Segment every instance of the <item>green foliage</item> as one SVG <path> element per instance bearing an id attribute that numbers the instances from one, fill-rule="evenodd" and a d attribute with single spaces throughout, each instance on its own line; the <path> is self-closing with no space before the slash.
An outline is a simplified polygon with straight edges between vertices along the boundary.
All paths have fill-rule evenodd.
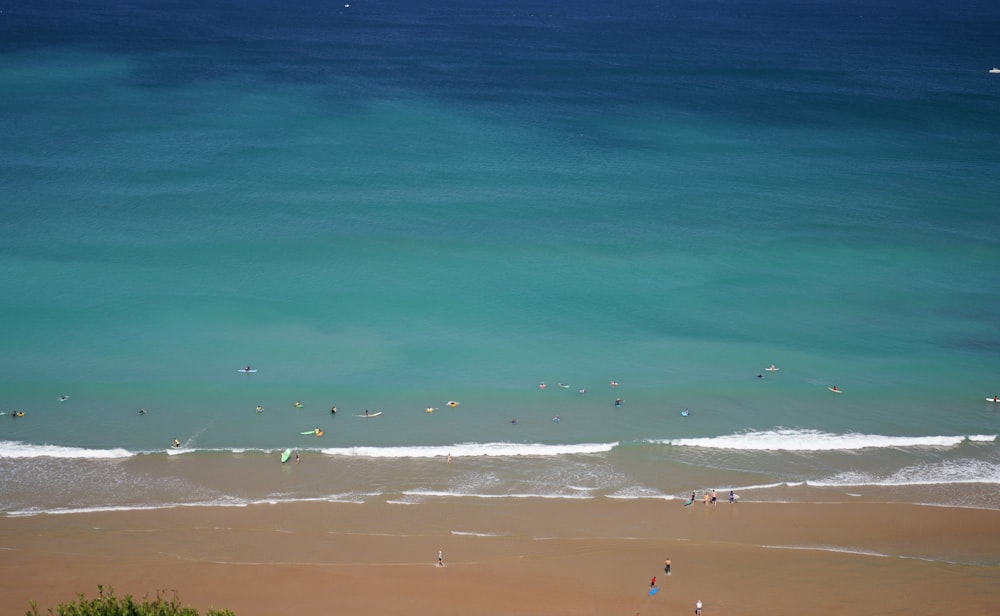
<path id="1" fill-rule="evenodd" d="M 122 598 L 115 597 L 113 589 L 109 588 L 106 594 L 103 586 L 98 585 L 98 597 L 89 600 L 81 593 L 77 595 L 77 601 L 67 604 L 61 604 L 56 608 L 49 608 L 47 613 L 51 616 L 199 616 L 197 609 L 181 606 L 175 592 L 169 599 L 165 598 L 161 591 L 157 591 L 156 597 L 151 601 L 145 598 L 139 603 L 130 594 Z M 228 610 L 218 611 L 210 609 L 205 616 L 235 616 Z M 32 601 L 26 616 L 40 616 L 36 604 Z"/>

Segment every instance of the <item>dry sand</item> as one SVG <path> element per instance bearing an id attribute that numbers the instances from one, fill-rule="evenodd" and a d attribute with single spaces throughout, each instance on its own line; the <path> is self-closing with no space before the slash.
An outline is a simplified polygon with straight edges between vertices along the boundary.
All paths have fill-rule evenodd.
<path id="1" fill-rule="evenodd" d="M 150 596 L 163 589 L 204 613 L 210 607 L 231 609 L 239 616 L 294 614 L 621 614 L 692 614 L 696 600 L 704 602 L 704 616 L 855 613 L 886 614 L 1000 613 L 1000 511 L 867 503 L 837 504 L 698 504 L 685 508 L 675 501 L 603 501 L 465 500 L 416 505 L 309 503 L 231 508 L 200 508 L 0 518 L 0 614 L 24 614 L 34 599 L 43 613 L 81 593 L 94 597 L 99 583 L 121 595 Z M 656 575 L 660 592 L 648 596 L 650 578 Z M 672 559 L 673 575 L 663 575 L 663 561 Z M 438 550 L 443 550 L 445 567 L 436 566 Z"/>

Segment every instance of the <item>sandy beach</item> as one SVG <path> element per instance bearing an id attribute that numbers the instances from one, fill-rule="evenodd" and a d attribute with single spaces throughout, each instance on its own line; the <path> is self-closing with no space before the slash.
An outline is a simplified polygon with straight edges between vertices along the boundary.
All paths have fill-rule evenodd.
<path id="1" fill-rule="evenodd" d="M 157 590 L 176 591 L 181 601 L 200 610 L 227 608 L 242 616 L 293 612 L 303 614 L 690 614 L 701 599 L 705 614 L 828 614 L 854 612 L 889 614 L 938 614 L 956 610 L 993 613 L 1000 609 L 1000 511 L 867 503 L 835 504 L 759 504 L 750 502 L 684 507 L 672 501 L 486 501 L 415 505 L 313 503 L 229 508 L 194 508 L 1 518 L 0 611 L 6 614 L 24 613 L 33 599 L 43 612 L 82 593 L 95 596 L 99 583 L 121 595 L 152 596 Z M 654 597 L 648 594 L 653 575 L 660 590 Z M 663 575 L 664 559 L 672 560 L 672 575 Z M 438 550 L 443 551 L 444 567 L 437 566 Z"/>

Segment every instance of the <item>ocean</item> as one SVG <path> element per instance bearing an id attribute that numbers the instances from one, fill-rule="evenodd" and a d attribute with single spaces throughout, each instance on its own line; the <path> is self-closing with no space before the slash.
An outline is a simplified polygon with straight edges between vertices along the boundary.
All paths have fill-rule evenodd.
<path id="1" fill-rule="evenodd" d="M 1000 393 L 1000 84 L 1000 7 L 988 2 L 781 0 L 500 3 L 483 0 L 240 2 L 39 0 L 0 10 L 0 423 L 0 511 L 7 515 L 318 500 L 416 505 L 445 498 L 661 499 L 674 502 L 713 489 L 751 501 L 883 500 L 996 509 L 1000 507 L 1000 405 L 985 399 Z M 278 461 L 286 447 L 301 455 L 301 463 Z"/>

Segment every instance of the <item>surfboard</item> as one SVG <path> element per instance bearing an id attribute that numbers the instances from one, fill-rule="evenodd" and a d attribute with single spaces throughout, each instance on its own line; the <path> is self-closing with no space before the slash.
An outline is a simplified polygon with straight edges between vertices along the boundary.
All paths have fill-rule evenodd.
<path id="1" fill-rule="evenodd" d="M 688 499 L 684 504 L 685 507 L 688 506 L 692 505 L 694 501 L 694 499 Z"/>
<path id="2" fill-rule="evenodd" d="M 842 393 L 842 391 L 838 389 L 836 389 L 832 387 L 828 387 L 828 390 L 835 393 Z"/>
<path id="3" fill-rule="evenodd" d="M 653 587 L 649 592 L 648 594 L 651 596 L 657 594 L 657 593 L 659 589 L 658 587 Z"/>
<path id="4" fill-rule="evenodd" d="M 243 369 L 237 369 L 237 372 L 242 373 L 256 373 L 258 369 L 249 369 L 251 370 Z"/>
<path id="5" fill-rule="evenodd" d="M 287 462 L 291 455 L 292 451 L 291 449 L 287 449 L 282 452 L 281 457 L 281 462 L 283 463 Z"/>
<path id="6" fill-rule="evenodd" d="M 1000 402 L 1000 399 L 992 397 L 988 397 L 984 399 L 986 400 L 986 401 L 995 403 Z"/>
<path id="7" fill-rule="evenodd" d="M 311 435 L 316 434 L 315 430 L 311 430 L 309 431 L 304 431 L 299 434 L 303 435 Z"/>
<path id="8" fill-rule="evenodd" d="M 382 410 L 377 412 L 368 414 L 369 415 L 358 415 L 358 417 L 363 418 L 372 418 L 380 416 L 382 414 Z"/>
<path id="9" fill-rule="evenodd" d="M 767 371 L 778 371 L 781 369 L 777 367 L 769 367 L 764 369 Z"/>
<path id="10" fill-rule="evenodd" d="M 685 410 L 686 411 L 681 411 L 680 414 L 683 417 L 688 417 L 689 415 L 689 411 Z"/>
<path id="11" fill-rule="evenodd" d="M 447 403 L 448 406 L 453 408 L 459 406 L 460 404 L 459 402 L 452 400 L 448 402 Z"/>

